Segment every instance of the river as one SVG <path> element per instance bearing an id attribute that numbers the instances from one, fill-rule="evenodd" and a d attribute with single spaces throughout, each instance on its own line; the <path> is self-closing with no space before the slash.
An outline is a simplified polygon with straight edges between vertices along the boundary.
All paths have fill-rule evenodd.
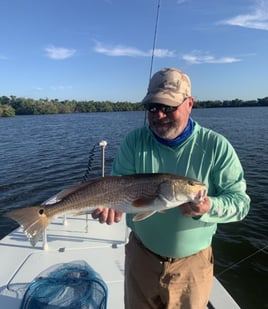
<path id="1" fill-rule="evenodd" d="M 124 135 L 133 128 L 142 126 L 144 122 L 144 112 L 117 112 L 110 113 L 69 114 L 34 116 L 17 116 L 13 118 L 0 118 L 0 213 L 11 208 L 33 205 L 41 202 L 62 189 L 81 180 L 87 167 L 89 152 L 93 145 L 104 139 L 108 142 L 106 149 L 106 174 L 110 172 L 112 161 L 115 154 Z M 192 117 L 202 125 L 211 128 L 227 137 L 236 149 L 243 165 L 248 186 L 248 193 L 252 200 L 251 209 L 247 217 L 241 222 L 219 225 L 218 230 L 213 242 L 215 259 L 215 274 L 242 308 L 251 309 L 268 308 L 267 292 L 268 254 L 268 210 L 268 138 L 268 107 L 249 108 L 222 108 L 200 109 L 193 110 Z M 4 236 L 14 227 L 14 223 L 0 216 L 0 237 Z M 97 154 L 91 171 L 92 177 L 99 176 L 101 172 L 99 158 Z"/>

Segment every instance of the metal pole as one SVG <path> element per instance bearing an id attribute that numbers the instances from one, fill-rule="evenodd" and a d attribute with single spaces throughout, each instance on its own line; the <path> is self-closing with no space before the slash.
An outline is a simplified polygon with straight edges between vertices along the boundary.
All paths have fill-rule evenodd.
<path id="1" fill-rule="evenodd" d="M 101 164 L 102 168 L 102 177 L 104 177 L 105 173 L 105 147 L 107 146 L 107 142 L 103 140 L 103 141 L 100 142 L 99 145 L 102 149 L 102 160 Z"/>

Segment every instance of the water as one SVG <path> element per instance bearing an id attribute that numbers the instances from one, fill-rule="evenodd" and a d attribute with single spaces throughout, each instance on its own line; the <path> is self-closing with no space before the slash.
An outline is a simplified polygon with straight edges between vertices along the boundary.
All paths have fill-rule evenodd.
<path id="1" fill-rule="evenodd" d="M 0 118 L 0 212 L 12 208 L 38 204 L 57 192 L 81 180 L 86 170 L 89 151 L 93 145 L 102 140 L 108 140 L 108 145 L 106 149 L 106 174 L 110 171 L 113 158 L 123 137 L 129 130 L 143 125 L 144 119 L 144 112 L 120 112 L 112 113 L 75 114 L 35 116 L 18 116 L 14 118 Z M 268 108 L 222 108 L 198 110 L 193 110 L 193 116 L 200 124 L 216 130 L 226 136 L 234 146 L 243 164 L 248 185 L 248 192 L 252 200 L 250 214 L 241 222 L 219 225 L 217 233 L 213 242 L 215 259 L 215 274 L 242 308 L 251 309 L 268 308 L 267 294 L 268 248 L 267 238 L 268 232 L 267 226 L 268 216 L 267 208 L 268 192 L 268 127 L 267 123 L 268 115 Z M 15 227 L 14 223 L 7 219 L 0 217 L 0 237 L 2 237 Z M 99 176 L 101 172 L 99 155 L 95 156 L 95 164 L 92 168 L 92 177 Z"/>

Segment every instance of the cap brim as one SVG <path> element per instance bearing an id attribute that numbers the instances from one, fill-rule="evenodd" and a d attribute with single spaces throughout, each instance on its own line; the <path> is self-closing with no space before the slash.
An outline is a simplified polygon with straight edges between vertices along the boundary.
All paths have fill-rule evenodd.
<path id="1" fill-rule="evenodd" d="M 182 104 L 185 98 L 182 94 L 180 98 L 175 99 L 177 100 L 173 100 L 169 97 L 171 96 L 166 96 L 162 94 L 161 95 L 153 94 L 147 94 L 143 100 L 142 100 L 141 104 L 145 105 L 153 103 L 157 104 L 161 104 L 170 106 L 174 106 L 174 107 L 178 106 Z"/>

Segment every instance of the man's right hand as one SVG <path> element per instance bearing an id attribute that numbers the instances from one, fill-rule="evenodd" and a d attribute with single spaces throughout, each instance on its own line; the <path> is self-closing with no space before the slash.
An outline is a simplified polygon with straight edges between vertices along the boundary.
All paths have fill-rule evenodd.
<path id="1" fill-rule="evenodd" d="M 92 213 L 92 218 L 97 219 L 98 219 L 101 224 L 105 223 L 109 225 L 120 222 L 122 218 L 123 213 L 117 210 L 110 208 L 96 208 Z"/>

